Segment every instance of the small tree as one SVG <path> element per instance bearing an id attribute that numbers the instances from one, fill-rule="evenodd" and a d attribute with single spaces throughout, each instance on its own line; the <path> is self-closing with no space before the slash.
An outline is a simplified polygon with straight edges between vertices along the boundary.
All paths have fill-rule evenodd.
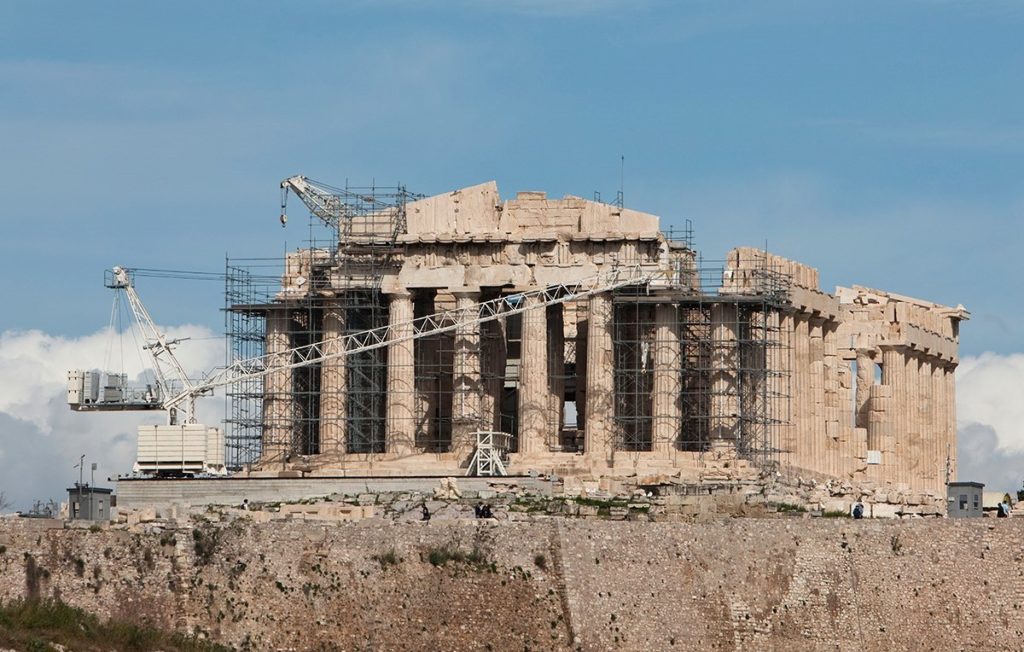
<path id="1" fill-rule="evenodd" d="M 0 491 L 0 512 L 1 512 L 11 507 L 12 503 L 10 500 L 8 500 L 4 492 Z"/>

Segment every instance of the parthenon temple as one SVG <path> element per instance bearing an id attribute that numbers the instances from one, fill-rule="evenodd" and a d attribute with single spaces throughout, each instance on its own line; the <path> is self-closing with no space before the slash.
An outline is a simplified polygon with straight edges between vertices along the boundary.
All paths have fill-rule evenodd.
<path id="1" fill-rule="evenodd" d="M 347 212 L 329 237 L 287 254 L 283 271 L 269 272 L 229 261 L 229 333 L 233 357 L 265 354 L 270 374 L 229 389 L 228 441 L 232 462 L 254 473 L 371 476 L 464 475 L 481 462 L 481 446 L 492 447 L 508 474 L 544 473 L 595 478 L 665 473 L 689 480 L 744 469 L 786 469 L 802 474 L 905 484 L 912 489 L 940 491 L 956 470 L 955 368 L 958 362 L 958 330 L 968 311 L 856 285 L 823 292 L 816 269 L 755 248 L 738 247 L 717 264 L 703 263 L 688 234 L 661 230 L 657 216 L 596 200 L 526 191 L 503 201 L 494 181 L 430 197 L 373 189 L 340 193 Z M 314 364 L 293 365 L 295 349 L 319 344 L 327 355 Z M 380 341 L 355 336 L 374 330 Z"/>

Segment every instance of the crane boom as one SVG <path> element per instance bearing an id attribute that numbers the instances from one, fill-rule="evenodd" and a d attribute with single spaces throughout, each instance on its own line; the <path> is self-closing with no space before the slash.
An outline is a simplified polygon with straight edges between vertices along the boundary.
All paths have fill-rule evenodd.
<path id="1" fill-rule="evenodd" d="M 170 409 L 216 388 L 244 380 L 259 378 L 275 372 L 318 364 L 323 361 L 355 354 L 422 337 L 455 330 L 463 326 L 486 322 L 557 304 L 588 297 L 596 294 L 651 281 L 650 274 L 637 267 L 618 268 L 576 281 L 501 297 L 461 308 L 445 311 L 408 321 L 343 335 L 285 351 L 237 361 L 199 383 L 165 400 L 164 407 Z M 282 357 L 291 361 L 285 364 L 277 363 Z"/>
<path id="2" fill-rule="evenodd" d="M 154 363 L 153 368 L 156 381 L 162 396 L 167 397 L 183 394 L 190 396 L 186 408 L 185 423 L 195 423 L 194 399 L 205 392 L 198 391 L 182 365 L 173 352 L 172 347 L 182 340 L 169 339 L 156 325 L 135 289 L 129 269 L 116 265 L 112 270 L 111 280 L 106 284 L 111 288 L 124 291 L 137 324 L 144 340 L 143 348 L 148 351 Z M 172 376 L 175 384 L 168 380 Z M 164 407 L 167 407 L 165 398 Z"/>
<path id="3" fill-rule="evenodd" d="M 287 219 L 285 209 L 287 194 L 290 190 L 308 207 L 311 213 L 320 219 L 327 225 L 337 228 L 342 220 L 349 215 L 345 202 L 330 189 L 301 175 L 297 175 L 283 180 L 280 185 L 282 192 L 282 225 Z"/>

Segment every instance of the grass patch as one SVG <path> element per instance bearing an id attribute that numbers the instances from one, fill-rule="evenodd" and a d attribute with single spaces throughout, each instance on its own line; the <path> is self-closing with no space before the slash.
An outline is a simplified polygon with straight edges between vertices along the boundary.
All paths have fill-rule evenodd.
<path id="1" fill-rule="evenodd" d="M 851 516 L 848 512 L 841 510 L 827 510 L 822 512 L 822 518 L 847 518 Z"/>
<path id="2" fill-rule="evenodd" d="M 808 511 L 806 507 L 799 505 L 795 505 L 787 503 L 778 503 L 776 506 L 777 512 L 782 513 L 805 513 Z"/>
<path id="3" fill-rule="evenodd" d="M 510 507 L 510 511 L 529 513 L 539 513 L 546 512 L 549 504 L 551 500 L 542 496 L 522 496 L 516 498 Z"/>
<path id="4" fill-rule="evenodd" d="M 612 498 L 606 499 L 602 499 L 580 496 L 574 497 L 574 500 L 577 504 L 596 507 L 600 510 L 602 508 L 610 509 L 612 507 L 626 507 L 628 504 L 628 500 Z"/>
<path id="5" fill-rule="evenodd" d="M 395 549 L 392 548 L 387 551 L 382 553 L 373 555 L 371 559 L 379 563 L 382 569 L 385 570 L 391 566 L 396 566 L 402 562 Z"/>
<path id="6" fill-rule="evenodd" d="M 544 571 L 547 567 L 547 560 L 544 554 L 537 554 L 534 559 L 535 566 L 540 569 Z"/>
<path id="7" fill-rule="evenodd" d="M 483 552 L 479 549 L 475 548 L 471 551 L 467 552 L 453 545 L 446 545 L 429 549 L 427 559 L 432 566 L 443 566 L 450 562 L 463 563 L 474 565 L 487 566 L 487 559 Z"/>
<path id="8" fill-rule="evenodd" d="M 0 647 L 28 650 L 52 650 L 51 642 L 77 651 L 90 652 L 104 650 L 149 652 L 159 650 L 170 652 L 228 652 L 228 648 L 192 637 L 168 632 L 137 624 L 114 620 L 102 622 L 95 616 L 57 600 L 16 600 L 0 606 Z"/>

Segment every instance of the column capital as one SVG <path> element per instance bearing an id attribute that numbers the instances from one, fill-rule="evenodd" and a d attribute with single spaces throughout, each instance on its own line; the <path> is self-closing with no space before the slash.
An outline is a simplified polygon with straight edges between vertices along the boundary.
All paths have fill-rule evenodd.
<path id="1" fill-rule="evenodd" d="M 883 353 L 888 351 L 893 352 L 903 353 L 909 350 L 910 347 L 904 343 L 881 343 L 877 346 Z"/>
<path id="2" fill-rule="evenodd" d="M 479 287 L 461 287 L 459 288 L 452 288 L 448 291 L 457 299 L 478 299 L 481 291 Z"/>
<path id="3" fill-rule="evenodd" d="M 384 294 L 390 301 L 395 301 L 405 299 L 407 300 L 412 298 L 413 294 L 412 290 L 405 288 L 396 288 Z"/>

